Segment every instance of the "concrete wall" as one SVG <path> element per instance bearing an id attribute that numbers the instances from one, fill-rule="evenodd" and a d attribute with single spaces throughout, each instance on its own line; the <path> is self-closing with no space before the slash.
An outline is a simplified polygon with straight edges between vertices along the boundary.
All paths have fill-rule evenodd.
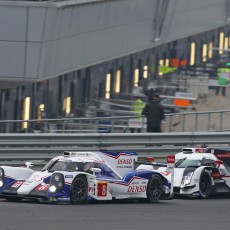
<path id="1" fill-rule="evenodd" d="M 53 2 L 0 2 L 0 80 L 15 81 L 36 81 L 57 76 L 61 74 L 120 57 L 142 50 L 157 46 L 164 43 L 223 26 L 227 24 L 226 0 L 129 0 L 83 1 L 81 5 L 80 1 Z M 163 8 L 163 4 L 168 4 L 167 8 Z M 153 22 L 157 18 L 158 24 Z"/>

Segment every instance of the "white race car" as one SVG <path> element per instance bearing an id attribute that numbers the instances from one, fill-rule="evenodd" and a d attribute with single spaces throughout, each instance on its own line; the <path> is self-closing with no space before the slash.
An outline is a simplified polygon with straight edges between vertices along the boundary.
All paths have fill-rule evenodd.
<path id="1" fill-rule="evenodd" d="M 182 152 L 175 154 L 175 161 L 176 159 L 174 174 L 174 193 L 178 195 L 182 195 L 190 197 L 195 197 L 208 198 L 211 194 L 222 193 L 230 193 L 230 149 L 224 148 L 184 148 Z M 167 169 L 164 167 L 158 169 L 162 174 Z"/>
<path id="2" fill-rule="evenodd" d="M 135 199 L 145 199 L 153 204 L 161 199 L 170 199 L 173 191 L 170 181 L 170 175 L 165 176 L 153 169 L 153 165 L 143 164 L 139 165 L 134 171 L 134 164 L 137 160 L 137 153 L 133 152 L 66 152 L 61 156 L 56 157 L 46 164 L 42 171 L 34 171 L 29 168 L 30 164 L 26 163 L 28 167 L 20 167 L 0 166 L 0 197 L 5 198 L 11 201 L 19 201 L 23 199 L 32 199 L 44 202 L 54 202 L 58 203 L 62 202 L 76 204 L 82 204 L 89 200 Z M 174 162 L 169 163 L 168 171 L 173 170 Z"/>

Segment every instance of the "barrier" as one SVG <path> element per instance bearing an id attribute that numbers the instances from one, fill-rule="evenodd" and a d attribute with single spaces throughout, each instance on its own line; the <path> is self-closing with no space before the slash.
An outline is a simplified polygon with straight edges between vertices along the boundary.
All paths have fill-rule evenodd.
<path id="1" fill-rule="evenodd" d="M 134 151 L 138 152 L 140 157 L 151 156 L 161 158 L 163 158 L 168 155 L 175 154 L 180 151 L 183 147 L 190 146 L 200 146 L 201 144 L 205 144 L 212 146 L 229 145 L 230 141 L 230 132 L 187 132 L 183 133 L 158 133 L 160 134 L 152 133 L 115 133 L 71 134 L 59 134 L 55 133 L 45 134 L 0 134 L 0 161 L 33 160 L 47 160 L 53 157 L 62 154 L 63 150 L 76 151 L 95 151 L 99 150 L 118 151 Z"/>

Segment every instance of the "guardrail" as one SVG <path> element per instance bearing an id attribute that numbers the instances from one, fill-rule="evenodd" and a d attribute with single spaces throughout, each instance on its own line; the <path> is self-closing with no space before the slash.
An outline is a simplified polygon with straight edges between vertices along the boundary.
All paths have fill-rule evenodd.
<path id="1" fill-rule="evenodd" d="M 117 117 L 105 117 L 83 118 L 71 118 L 53 119 L 31 120 L 23 121 L 25 120 L 0 120 L 0 133 L 13 133 L 18 132 L 33 133 L 37 132 L 48 133 L 120 133 L 131 132 L 132 128 L 138 128 L 145 132 L 145 121 L 144 117 L 137 119 L 136 116 L 121 116 Z M 163 132 L 188 132 L 195 131 L 193 132 L 202 131 L 230 131 L 230 110 L 224 110 L 222 111 L 208 111 L 200 112 L 178 113 L 167 114 L 165 120 L 162 125 Z M 27 129 L 21 129 L 23 123 L 27 122 Z"/>
<path id="2" fill-rule="evenodd" d="M 63 150 L 76 151 L 95 151 L 99 150 L 116 151 L 134 151 L 138 152 L 140 157 L 151 156 L 163 158 L 170 154 L 175 154 L 186 146 L 201 146 L 202 143 L 211 146 L 230 145 L 230 132 L 186 132 L 184 133 L 142 133 L 138 134 L 134 133 L 118 134 L 114 133 L 104 134 L 96 134 L 98 133 L 90 134 L 0 134 L 0 158 L 1 164 L 3 161 L 42 160 L 47 160 L 53 157 L 62 154 Z"/>

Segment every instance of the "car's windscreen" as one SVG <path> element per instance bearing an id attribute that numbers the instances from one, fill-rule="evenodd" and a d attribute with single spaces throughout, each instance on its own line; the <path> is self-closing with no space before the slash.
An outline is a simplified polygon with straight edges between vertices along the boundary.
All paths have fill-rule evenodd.
<path id="1" fill-rule="evenodd" d="M 215 163 L 213 162 L 216 162 L 212 159 L 208 159 L 204 157 L 205 158 L 199 159 L 187 159 L 187 157 L 183 158 L 179 160 L 175 163 L 175 168 L 185 168 L 191 166 L 191 167 L 208 166 L 214 167 Z"/>
<path id="2" fill-rule="evenodd" d="M 57 161 L 49 168 L 48 169 L 49 172 L 60 171 L 73 171 L 90 172 L 91 167 L 92 168 L 99 168 L 99 167 L 98 163 L 92 162 L 79 162 L 61 161 Z"/>
<path id="3" fill-rule="evenodd" d="M 201 165 L 201 161 L 200 160 L 196 160 L 192 159 L 183 158 L 179 160 L 178 160 L 175 165 L 176 168 L 185 168 L 189 166 L 199 166 Z"/>
<path id="4" fill-rule="evenodd" d="M 54 164 L 55 164 L 55 162 L 59 161 L 57 160 L 52 160 L 54 159 L 51 160 L 47 163 L 46 164 L 42 169 L 42 171 L 46 171 L 47 170 Z"/>
<path id="5" fill-rule="evenodd" d="M 100 168 L 101 170 L 100 176 L 103 177 L 107 178 L 120 179 L 118 175 L 105 164 L 101 163 L 91 162 L 77 162 L 58 160 L 50 160 L 52 161 L 48 162 L 42 170 L 43 171 L 44 171 L 48 170 L 49 172 L 62 171 L 71 171 L 69 172 L 77 171 L 89 173 L 92 173 L 90 169 L 93 168 Z"/>

